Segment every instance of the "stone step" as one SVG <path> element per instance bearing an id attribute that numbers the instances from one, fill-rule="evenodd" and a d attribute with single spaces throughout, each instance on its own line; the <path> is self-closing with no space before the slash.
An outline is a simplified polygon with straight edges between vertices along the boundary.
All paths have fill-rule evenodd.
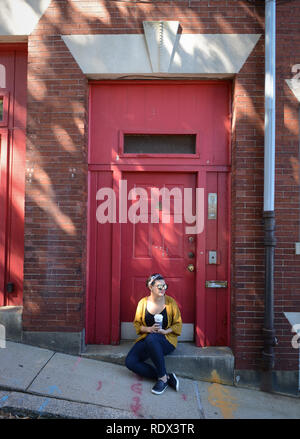
<path id="1" fill-rule="evenodd" d="M 233 385 L 234 379 L 234 355 L 229 347 L 205 347 L 203 348 L 197 347 L 192 343 L 180 342 L 175 351 L 165 357 L 166 369 L 175 373 L 179 376 L 196 380 L 201 380 L 211 382 L 216 382 L 224 384 Z M 126 356 L 134 342 L 122 341 L 119 345 L 87 345 L 85 350 L 81 355 L 82 357 L 124 365 Z"/>

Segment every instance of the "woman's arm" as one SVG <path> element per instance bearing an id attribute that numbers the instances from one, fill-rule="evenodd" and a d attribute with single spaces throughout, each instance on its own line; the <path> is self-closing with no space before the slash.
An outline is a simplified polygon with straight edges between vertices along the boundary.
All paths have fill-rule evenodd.
<path id="1" fill-rule="evenodd" d="M 135 328 L 137 335 L 141 333 L 141 329 L 143 326 L 142 318 L 143 308 L 142 299 L 138 304 L 133 324 Z"/>
<path id="2" fill-rule="evenodd" d="M 182 326 L 182 320 L 180 310 L 175 300 L 174 300 L 172 308 L 173 312 L 172 321 L 171 328 L 170 326 L 171 332 L 172 332 L 179 336 L 181 334 Z"/>
<path id="3" fill-rule="evenodd" d="M 140 333 L 148 333 L 149 331 L 148 332 L 148 327 L 144 326 L 141 325 L 140 328 Z"/>

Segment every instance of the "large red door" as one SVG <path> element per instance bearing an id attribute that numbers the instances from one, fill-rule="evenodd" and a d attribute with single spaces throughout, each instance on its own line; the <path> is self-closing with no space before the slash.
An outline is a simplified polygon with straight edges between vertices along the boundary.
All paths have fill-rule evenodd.
<path id="1" fill-rule="evenodd" d="M 181 309 L 185 332 L 183 339 L 194 340 L 198 346 L 229 345 L 230 275 L 230 184 L 230 84 L 225 81 L 189 81 L 115 81 L 92 83 L 90 92 L 89 161 L 89 205 L 86 326 L 86 343 L 116 344 L 120 340 L 135 337 L 132 323 L 138 300 L 149 293 L 144 283 L 151 273 L 160 272 L 166 279 L 170 289 L 166 292 L 177 300 Z M 192 189 L 194 206 L 200 189 L 203 196 L 202 213 L 203 226 L 195 233 L 187 233 L 185 215 L 178 223 L 176 203 L 171 195 L 169 223 L 163 222 L 164 206 L 161 199 L 157 201 L 155 208 L 159 221 L 152 221 L 149 212 L 152 199 L 151 191 L 157 192 L 163 188 L 182 191 L 187 188 Z M 98 195 L 101 188 L 113 190 L 114 221 L 101 223 L 96 219 L 98 210 L 103 201 Z M 144 221 L 131 221 L 130 214 L 136 208 L 136 199 L 128 196 L 135 187 L 146 195 L 148 210 Z M 121 201 L 125 198 L 122 183 L 126 182 L 126 222 Z"/>
<path id="2" fill-rule="evenodd" d="M 121 284 L 121 306 L 122 338 L 130 338 L 136 336 L 132 326 L 132 322 L 139 299 L 150 293 L 145 284 L 146 279 L 153 273 L 161 273 L 165 278 L 168 285 L 168 294 L 175 298 L 179 305 L 181 311 L 184 327 L 184 339 L 193 340 L 193 327 L 195 319 L 195 270 L 195 245 L 196 235 L 186 233 L 191 224 L 185 223 L 184 210 L 184 189 L 190 188 L 192 192 L 194 205 L 195 199 L 196 176 L 192 174 L 162 173 L 124 173 L 123 178 L 127 183 L 127 190 L 129 195 L 133 188 L 137 191 L 144 190 L 147 195 L 147 208 L 144 213 L 139 206 L 137 213 L 136 223 L 132 222 L 134 218 L 122 225 Z M 128 202 L 128 210 L 136 211 L 134 205 L 141 196 Z M 167 189 L 165 198 L 158 193 L 163 188 Z"/>

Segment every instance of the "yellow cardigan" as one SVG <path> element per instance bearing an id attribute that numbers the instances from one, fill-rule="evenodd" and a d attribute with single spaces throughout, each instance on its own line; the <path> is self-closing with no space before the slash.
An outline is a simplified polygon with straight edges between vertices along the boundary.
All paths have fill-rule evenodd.
<path id="1" fill-rule="evenodd" d="M 172 328 L 172 332 L 165 335 L 168 341 L 175 347 L 177 346 L 177 338 L 181 333 L 182 325 L 182 321 L 180 311 L 178 306 L 176 302 L 172 297 L 165 295 L 166 310 L 168 319 L 168 324 L 166 329 Z M 133 324 L 136 330 L 137 335 L 139 335 L 135 342 L 136 342 L 144 338 L 149 334 L 145 333 L 140 333 L 140 326 L 146 326 L 145 318 L 145 314 L 147 303 L 148 296 L 142 298 L 139 302 L 137 306 L 136 312 Z"/>

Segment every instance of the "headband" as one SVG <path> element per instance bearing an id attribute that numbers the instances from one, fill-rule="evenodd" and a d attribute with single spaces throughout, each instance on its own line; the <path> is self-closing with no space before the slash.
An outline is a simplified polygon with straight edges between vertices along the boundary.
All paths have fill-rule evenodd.
<path id="1" fill-rule="evenodd" d="M 151 276 L 151 277 L 148 283 L 148 286 L 152 284 L 154 280 L 158 278 L 159 277 L 163 277 L 159 274 L 158 274 Z"/>

